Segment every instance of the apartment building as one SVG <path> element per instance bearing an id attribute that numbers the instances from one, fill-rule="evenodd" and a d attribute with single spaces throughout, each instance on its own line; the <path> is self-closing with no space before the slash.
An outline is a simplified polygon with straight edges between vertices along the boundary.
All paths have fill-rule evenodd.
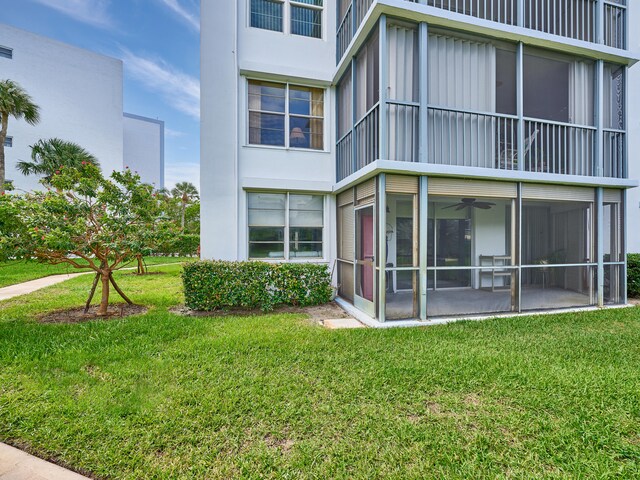
<path id="1" fill-rule="evenodd" d="M 36 176 L 23 177 L 15 167 L 19 160 L 30 160 L 31 146 L 41 139 L 58 138 L 77 143 L 94 155 L 100 162 L 102 169 L 108 173 L 128 166 L 139 171 L 143 180 L 162 188 L 164 180 L 164 122 L 157 120 L 123 113 L 123 64 L 120 60 L 75 47 L 0 23 L 0 78 L 16 81 L 31 95 L 40 108 L 41 120 L 35 127 L 23 121 L 10 121 L 5 151 L 7 166 L 7 178 L 19 190 L 31 190 L 42 188 Z"/>
<path id="2" fill-rule="evenodd" d="M 640 32 L 631 31 L 628 25 L 640 22 L 640 9 L 626 0 L 244 0 L 222 4 L 202 3 L 202 128 L 201 177 L 202 203 L 202 253 L 205 258 L 324 262 L 332 266 L 341 301 L 352 305 L 376 324 L 423 321 L 448 317 L 626 304 L 626 251 L 640 251 L 638 195 L 634 192 L 640 168 L 632 153 L 640 147 L 640 92 L 631 87 L 640 44 Z"/>

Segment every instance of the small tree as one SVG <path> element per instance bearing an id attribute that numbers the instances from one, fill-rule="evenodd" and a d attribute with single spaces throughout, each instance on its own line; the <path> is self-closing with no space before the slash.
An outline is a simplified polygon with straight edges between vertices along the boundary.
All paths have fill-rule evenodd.
<path id="1" fill-rule="evenodd" d="M 99 166 L 98 160 L 90 153 L 78 144 L 57 138 L 50 138 L 52 139 L 41 140 L 31 146 L 31 161 L 19 161 L 16 168 L 24 175 L 42 175 L 44 184 L 49 186 L 52 177 L 61 167 L 80 168 L 83 164 L 90 163 Z"/>
<path id="2" fill-rule="evenodd" d="M 187 206 L 192 199 L 199 199 L 199 194 L 197 188 L 193 184 L 189 182 L 179 182 L 171 191 L 173 197 L 179 199 L 181 203 L 181 222 L 180 224 L 183 231 L 185 227 L 185 214 Z"/>
<path id="3" fill-rule="evenodd" d="M 20 85 L 10 80 L 2 80 L 0 83 L 0 194 L 5 192 L 6 169 L 4 144 L 7 136 L 9 119 L 11 116 L 17 120 L 23 119 L 29 124 L 34 125 L 38 123 L 40 118 L 39 107 L 33 102 L 31 97 L 27 93 Z"/>
<path id="4" fill-rule="evenodd" d="M 115 282 L 112 273 L 142 254 L 147 253 L 171 235 L 169 224 L 159 219 L 158 203 L 150 185 L 141 183 L 139 175 L 127 170 L 123 172 L 113 172 L 109 178 L 105 178 L 98 167 L 91 163 L 85 163 L 80 169 L 66 168 L 55 172 L 51 180 L 52 190 L 45 192 L 37 192 L 23 196 L 7 195 L 0 197 L 0 255 L 6 257 L 32 259 L 51 264 L 68 264 L 76 268 L 89 268 L 97 273 L 87 305 L 87 310 L 98 282 L 102 284 L 102 295 L 98 315 L 107 315 L 111 284 L 127 303 L 132 303 Z"/>

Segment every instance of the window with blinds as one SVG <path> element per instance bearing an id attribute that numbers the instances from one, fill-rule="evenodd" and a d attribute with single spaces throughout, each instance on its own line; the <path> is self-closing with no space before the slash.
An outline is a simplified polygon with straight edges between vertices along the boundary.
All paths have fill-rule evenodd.
<path id="1" fill-rule="evenodd" d="M 251 0 L 251 4 L 250 25 L 253 27 L 268 30 L 282 32 L 283 30 L 283 10 L 284 4 L 282 1 L 272 0 Z"/>
<path id="2" fill-rule="evenodd" d="M 323 195 L 276 193 L 248 193 L 248 217 L 249 259 L 290 259 L 323 258 L 324 205 L 324 199 Z"/>
<path id="3" fill-rule="evenodd" d="M 252 80 L 248 84 L 249 138 L 249 144 L 256 145 L 264 145 L 319 150 L 324 150 L 324 89 Z"/>
<path id="4" fill-rule="evenodd" d="M 284 23 L 285 8 L 289 9 L 290 24 L 287 33 L 315 38 L 322 38 L 323 20 L 323 0 L 250 0 L 250 23 L 251 27 L 280 32 L 285 32 Z"/>

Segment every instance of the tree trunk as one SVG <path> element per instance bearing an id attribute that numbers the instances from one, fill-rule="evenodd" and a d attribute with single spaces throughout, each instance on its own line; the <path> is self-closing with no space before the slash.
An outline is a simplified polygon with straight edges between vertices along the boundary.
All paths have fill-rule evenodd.
<path id="1" fill-rule="evenodd" d="M 7 134 L 8 122 L 8 114 L 2 114 L 2 124 L 0 130 L 0 195 L 4 193 L 5 191 L 5 148 L 4 144 L 6 139 Z"/>
<path id="2" fill-rule="evenodd" d="M 101 274 L 102 292 L 101 303 L 98 312 L 98 316 L 106 316 L 108 312 L 109 299 L 110 277 L 110 272 L 102 270 Z"/>
<path id="3" fill-rule="evenodd" d="M 113 277 L 113 273 L 109 273 L 109 278 L 114 288 L 118 293 L 129 305 L 133 305 L 133 303 L 124 293 L 119 287 L 116 283 Z"/>
<path id="4" fill-rule="evenodd" d="M 92 287 L 87 301 L 85 306 L 84 313 L 85 314 L 87 314 L 89 310 L 92 299 L 95 293 L 96 288 L 99 280 L 100 280 L 101 275 L 100 273 L 96 273 Z"/>
<path id="5" fill-rule="evenodd" d="M 183 201 L 182 205 L 181 214 L 181 227 L 182 231 L 184 231 L 185 223 L 185 215 L 186 205 Z"/>
<path id="6" fill-rule="evenodd" d="M 137 262 L 137 273 L 141 275 L 145 274 L 146 273 L 146 269 L 142 255 L 138 255 L 136 256 Z"/>

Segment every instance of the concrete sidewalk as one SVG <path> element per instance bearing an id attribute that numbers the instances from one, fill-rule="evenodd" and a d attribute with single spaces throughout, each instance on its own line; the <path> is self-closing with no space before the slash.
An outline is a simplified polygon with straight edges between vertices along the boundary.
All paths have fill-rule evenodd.
<path id="1" fill-rule="evenodd" d="M 65 281 L 82 275 L 95 274 L 95 271 L 87 271 L 78 273 L 54 275 L 47 276 L 42 278 L 0 288 L 0 301 L 10 299 L 14 297 L 28 294 L 33 292 Z M 148 268 L 151 268 L 183 264 L 183 262 L 177 262 L 173 263 L 170 263 L 154 265 L 149 265 Z M 119 270 L 120 271 L 129 271 L 134 270 L 138 267 L 126 267 Z"/>
<path id="2" fill-rule="evenodd" d="M 0 480 L 86 480 L 88 478 L 66 469 L 46 461 L 40 459 L 20 450 L 0 442 Z"/>
<path id="3" fill-rule="evenodd" d="M 46 287 L 60 283 L 78 276 L 94 272 L 83 272 L 81 273 L 53 275 L 30 281 L 0 288 L 0 301 L 5 300 L 22 295 L 28 294 Z"/>

